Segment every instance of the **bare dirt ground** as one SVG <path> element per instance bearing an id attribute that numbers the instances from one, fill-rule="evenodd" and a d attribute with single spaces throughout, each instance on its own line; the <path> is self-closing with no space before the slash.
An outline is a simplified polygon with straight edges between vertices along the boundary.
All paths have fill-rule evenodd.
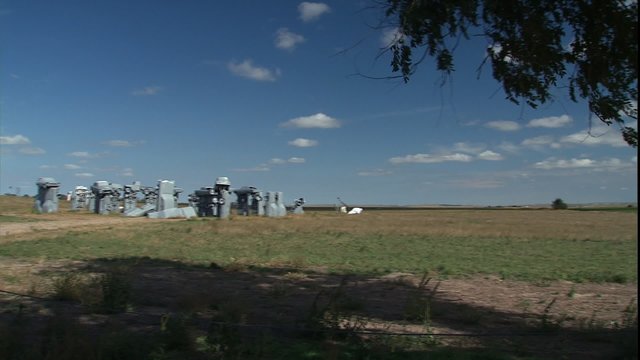
<path id="1" fill-rule="evenodd" d="M 168 313 L 192 313 L 191 325 L 204 333 L 212 320 L 219 319 L 219 312 L 242 312 L 242 325 L 256 326 L 280 337 L 290 336 L 294 329 L 304 328 L 316 301 L 321 309 L 338 290 L 344 295 L 340 299 L 351 304 L 349 314 L 366 318 L 357 330 L 402 333 L 435 333 L 439 345 L 461 348 L 488 347 L 513 354 L 551 358 L 609 359 L 619 352 L 619 345 L 607 337 L 617 335 L 603 333 L 587 339 L 582 331 L 592 324 L 612 329 L 623 321 L 624 311 L 637 294 L 635 287 L 622 285 L 574 284 L 559 282 L 539 286 L 518 282 L 487 278 L 432 280 L 423 289 L 417 286 L 421 279 L 413 275 L 397 273 L 378 278 L 356 277 L 345 278 L 319 273 L 304 274 L 283 269 L 225 271 L 220 269 L 191 267 L 176 263 L 134 258 L 126 264 L 132 280 L 134 305 L 130 312 L 114 315 L 92 314 L 73 302 L 50 302 L 12 296 L 7 294 L 0 294 L 0 319 L 11 314 L 17 299 L 34 313 L 45 315 L 62 311 L 86 324 L 97 326 L 115 321 L 135 328 L 157 330 L 162 316 Z M 13 262 L 4 260 L 1 265 L 0 271 L 27 271 L 35 276 L 39 274 L 63 274 L 71 270 L 96 274 L 114 266 L 123 266 L 124 262 L 59 262 L 41 261 L 37 263 Z M 431 298 L 429 323 L 407 319 L 407 305 L 417 298 Z M 1 288 L 27 294 L 31 290 L 23 284 L 4 284 Z M 46 297 L 47 287 L 38 284 L 34 295 Z M 553 303 L 545 318 L 545 310 L 555 298 Z"/>
<path id="2" fill-rule="evenodd" d="M 537 284 L 502 280 L 496 277 L 476 277 L 464 279 L 431 279 L 421 288 L 418 275 L 396 273 L 381 277 L 352 276 L 347 278 L 329 274 L 318 268 L 311 272 L 288 269 L 262 269 L 240 268 L 232 271 L 214 266 L 208 268 L 142 258 L 111 261 L 68 261 L 0 259 L 0 289 L 45 298 L 51 294 L 51 285 L 44 280 L 73 270 L 95 275 L 115 266 L 126 267 L 134 288 L 134 306 L 130 312 L 109 316 L 130 326 L 151 329 L 159 327 L 159 318 L 168 312 L 191 312 L 193 326 L 204 330 L 217 313 L 231 307 L 246 314 L 243 323 L 269 326 L 270 331 L 284 333 L 304 325 L 314 305 L 327 304 L 338 290 L 352 306 L 351 314 L 367 318 L 359 329 L 389 332 L 428 333 L 445 334 L 436 338 L 441 345 L 459 347 L 490 347 L 519 355 L 532 355 L 544 358 L 608 359 L 617 355 L 620 344 L 607 338 L 616 334 L 597 333 L 592 337 L 584 337 L 584 330 L 618 329 L 627 320 L 630 304 L 637 307 L 637 284 L 578 284 L 567 282 L 550 282 Z M 59 216 L 19 215 L 39 221 L 0 224 L 0 243 L 3 236 L 86 228 L 96 229 L 157 220 L 108 216 L 97 218 L 65 213 Z M 6 293 L 0 293 L 0 319 L 14 313 L 16 300 L 40 314 L 46 314 L 61 307 L 85 323 L 100 324 L 107 321 L 105 315 L 88 314 L 79 304 L 16 297 Z M 430 299 L 430 323 L 408 319 L 407 307 L 417 299 Z M 11 277 L 29 281 L 12 282 Z"/>

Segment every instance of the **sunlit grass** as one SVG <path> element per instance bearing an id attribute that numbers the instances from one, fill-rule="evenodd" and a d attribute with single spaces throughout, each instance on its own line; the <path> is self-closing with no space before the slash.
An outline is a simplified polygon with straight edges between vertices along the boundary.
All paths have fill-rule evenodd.
<path id="1" fill-rule="evenodd" d="M 99 258 L 146 257 L 206 265 L 210 263 L 220 264 L 241 263 L 248 266 L 266 267 L 322 268 L 329 272 L 382 274 L 395 271 L 418 273 L 429 271 L 443 276 L 458 277 L 479 274 L 491 274 L 506 278 L 537 281 L 562 279 L 579 282 L 637 282 L 637 236 L 628 227 L 634 223 L 629 219 L 621 219 L 615 225 L 601 218 L 604 214 L 586 219 L 591 213 L 539 211 L 526 213 L 530 223 L 553 222 L 557 228 L 549 229 L 550 224 L 541 224 L 539 231 L 527 231 L 533 226 L 527 223 L 517 226 L 509 225 L 524 214 L 501 212 L 470 212 L 426 214 L 400 212 L 356 217 L 329 215 L 280 219 L 236 217 L 229 221 L 211 219 L 147 224 L 134 228 L 75 232 L 71 231 L 54 237 L 12 242 L 0 246 L 0 256 L 20 258 L 35 257 L 81 260 Z M 447 224 L 424 225 L 437 218 Z"/>

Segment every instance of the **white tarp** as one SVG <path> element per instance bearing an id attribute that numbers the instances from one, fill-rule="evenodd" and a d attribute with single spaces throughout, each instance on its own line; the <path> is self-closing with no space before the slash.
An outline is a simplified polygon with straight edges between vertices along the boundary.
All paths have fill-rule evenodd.
<path id="1" fill-rule="evenodd" d="M 363 209 L 358 207 L 356 207 L 352 209 L 346 214 L 361 214 L 363 211 Z"/>

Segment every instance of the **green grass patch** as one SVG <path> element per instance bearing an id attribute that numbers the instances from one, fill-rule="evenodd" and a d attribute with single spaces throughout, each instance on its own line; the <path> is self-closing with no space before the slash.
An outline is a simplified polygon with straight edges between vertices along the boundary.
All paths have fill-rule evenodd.
<path id="1" fill-rule="evenodd" d="M 477 274 L 494 274 L 504 278 L 531 281 L 564 280 L 576 282 L 608 282 L 625 283 L 637 281 L 637 243 L 636 239 L 626 240 L 555 239 L 492 237 L 464 237 L 427 235 L 361 234 L 329 230 L 321 232 L 287 231 L 223 236 L 217 232 L 218 223 L 192 221 L 188 222 L 158 224 L 138 228 L 125 234 L 121 231 L 83 232 L 71 232 L 54 238 L 13 242 L 0 245 L 0 256 L 16 258 L 34 258 L 86 260 L 101 258 L 145 257 L 203 265 L 214 263 L 224 266 L 289 267 L 302 268 L 322 266 L 335 273 L 381 274 L 396 271 L 418 273 L 427 271 L 450 277 L 461 277 Z"/>

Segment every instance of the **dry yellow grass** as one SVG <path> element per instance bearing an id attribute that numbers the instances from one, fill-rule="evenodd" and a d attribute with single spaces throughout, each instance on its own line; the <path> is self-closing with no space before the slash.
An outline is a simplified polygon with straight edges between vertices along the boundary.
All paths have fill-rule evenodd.
<path id="1" fill-rule="evenodd" d="M 203 221 L 205 226 L 192 227 L 194 239 L 198 233 L 216 233 L 226 237 L 256 234 L 319 233 L 347 233 L 353 235 L 414 235 L 448 237 L 506 237 L 514 239 L 523 238 L 583 239 L 602 240 L 637 240 L 637 213 L 633 212 L 510 209 L 497 210 L 469 209 L 391 210 L 367 211 L 360 215 L 343 215 L 331 211 L 309 212 L 301 216 L 289 216 L 285 218 L 265 218 L 234 216 L 226 221 L 211 218 L 195 220 Z M 114 223 L 108 231 L 126 232 L 130 221 L 134 226 L 163 226 L 170 222 L 166 220 L 130 219 L 114 215 L 107 216 L 94 214 L 84 211 L 70 211 L 68 202 L 60 200 L 60 212 L 53 214 L 33 214 L 33 198 L 8 196 L 0 196 L 0 215 L 17 216 L 30 220 L 71 221 L 67 225 L 56 228 L 52 226 L 42 227 L 48 234 L 38 231 L 33 234 L 16 235 L 12 238 L 27 239 L 35 235 L 41 238 L 71 230 L 77 225 L 88 224 L 104 219 L 106 225 Z M 39 228 L 32 223 L 22 225 L 26 228 Z M 11 241 L 12 236 L 3 236 L 3 241 Z M 114 216 L 122 220 L 115 221 Z"/>
<path id="2" fill-rule="evenodd" d="M 211 229 L 226 236 L 255 233 L 261 234 L 294 232 L 317 233 L 335 232 L 356 235 L 378 234 L 385 235 L 417 235 L 445 237 L 498 237 L 521 238 L 585 239 L 604 240 L 610 239 L 623 240 L 637 239 L 637 214 L 631 213 L 596 211 L 583 212 L 567 210 L 413 210 L 390 211 L 371 211 L 358 215 L 349 215 L 319 212 L 279 219 L 247 217 L 234 217 L 231 221 L 223 222 L 213 221 Z"/>

